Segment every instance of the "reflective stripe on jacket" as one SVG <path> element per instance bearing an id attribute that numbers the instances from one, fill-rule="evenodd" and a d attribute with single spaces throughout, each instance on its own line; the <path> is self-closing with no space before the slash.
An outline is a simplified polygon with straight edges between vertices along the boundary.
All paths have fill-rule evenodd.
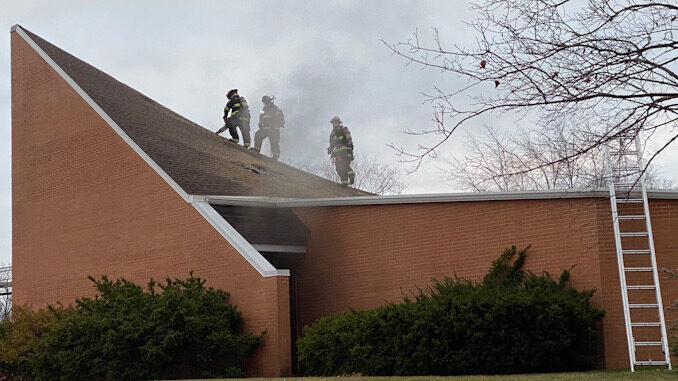
<path id="1" fill-rule="evenodd" d="M 243 119 L 249 119 L 250 115 L 248 105 L 246 100 L 238 95 L 234 95 L 227 103 L 224 109 L 224 117 L 228 117 L 228 112 L 231 111 L 231 117 L 237 116 Z"/>
<path id="2" fill-rule="evenodd" d="M 333 129 L 330 135 L 330 147 L 329 147 L 331 154 L 333 157 L 340 153 L 346 152 L 352 156 L 353 144 L 350 132 L 348 128 L 342 125 L 339 125 Z"/>

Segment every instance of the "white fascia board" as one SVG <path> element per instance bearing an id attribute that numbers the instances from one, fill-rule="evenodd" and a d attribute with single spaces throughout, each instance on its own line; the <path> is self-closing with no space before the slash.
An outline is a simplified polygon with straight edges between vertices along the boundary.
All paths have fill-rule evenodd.
<path id="1" fill-rule="evenodd" d="M 304 246 L 285 245 L 265 244 L 251 244 L 255 249 L 260 252 L 285 253 L 293 253 L 306 254 L 306 247 Z"/>
<path id="2" fill-rule="evenodd" d="M 192 195 L 194 201 L 208 202 L 209 203 L 219 205 L 247 206 L 260 207 L 278 207 L 282 201 L 288 201 L 301 200 L 291 198 L 287 199 L 271 197 L 247 196 L 218 196 L 196 195 Z"/>
<path id="3" fill-rule="evenodd" d="M 659 189 L 655 190 L 647 190 L 647 194 L 648 198 L 653 199 L 678 199 L 678 190 L 672 189 Z"/>
<path id="4" fill-rule="evenodd" d="M 282 208 L 363 205 L 377 205 L 400 204 L 461 202 L 486 201 L 529 200 L 552 199 L 586 198 L 609 197 L 609 191 L 604 189 L 579 190 L 520 191 L 516 192 L 482 192 L 408 195 L 384 196 L 367 196 L 299 199 L 287 198 L 236 196 L 194 196 L 211 204 L 222 205 L 268 207 Z M 647 192 L 650 199 L 678 199 L 678 190 L 655 190 Z"/>
<path id="5" fill-rule="evenodd" d="M 181 196 L 186 202 L 190 202 L 188 194 L 156 163 L 117 125 L 89 95 L 62 69 L 57 65 L 55 61 L 26 34 L 20 26 L 14 25 L 11 31 L 15 32 L 19 35 L 48 63 L 83 99 L 137 154 Z"/>
<path id="6" fill-rule="evenodd" d="M 19 29 L 19 25 L 17 24 L 16 24 L 10 27 L 10 33 L 15 32 L 18 27 Z"/>
<path id="7" fill-rule="evenodd" d="M 608 191 L 600 189 L 594 190 L 560 190 L 538 191 L 502 192 L 478 192 L 431 194 L 398 195 L 392 196 L 366 196 L 298 199 L 286 198 L 233 196 L 199 196 L 203 200 L 212 204 L 221 205 L 256 206 L 269 207 L 301 207 L 324 206 L 369 205 L 432 203 L 475 201 L 527 200 L 536 199 L 575 198 L 598 197 L 609 197 Z"/>
<path id="8" fill-rule="evenodd" d="M 230 243 L 263 277 L 280 276 L 290 276 L 289 270 L 281 270 L 277 269 L 268 262 L 253 245 L 252 245 L 229 224 L 212 206 L 205 202 L 192 202 L 191 205 Z"/>

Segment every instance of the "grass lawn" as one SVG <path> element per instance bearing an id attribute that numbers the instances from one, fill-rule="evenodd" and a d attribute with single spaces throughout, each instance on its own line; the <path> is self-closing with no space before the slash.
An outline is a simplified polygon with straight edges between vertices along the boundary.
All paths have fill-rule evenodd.
<path id="1" fill-rule="evenodd" d="M 678 370 L 674 370 L 670 371 L 666 370 L 643 369 L 633 373 L 626 371 L 600 371 L 544 374 L 515 375 L 493 376 L 462 376 L 440 377 L 435 376 L 423 377 L 313 377 L 295 378 L 291 377 L 285 378 L 259 378 L 239 379 L 245 381 L 283 380 L 316 381 L 335 381 L 339 379 L 349 381 L 384 381 L 388 380 L 407 381 L 423 381 L 427 380 L 440 381 L 535 381 L 547 380 L 552 381 L 620 381 L 627 380 L 650 381 L 663 381 L 665 380 L 678 381 Z"/>

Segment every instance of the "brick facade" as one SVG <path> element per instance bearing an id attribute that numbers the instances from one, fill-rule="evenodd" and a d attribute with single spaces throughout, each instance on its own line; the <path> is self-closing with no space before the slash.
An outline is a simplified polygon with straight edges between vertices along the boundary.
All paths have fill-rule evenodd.
<path id="1" fill-rule="evenodd" d="M 429 286 L 431 279 L 452 275 L 478 280 L 502 251 L 513 244 L 520 248 L 530 245 L 526 267 L 535 272 L 547 271 L 555 275 L 573 266 L 571 284 L 578 289 L 597 288 L 592 302 L 607 313 L 602 325 L 600 366 L 609 369 L 629 367 L 609 202 L 606 198 L 564 198 L 296 208 L 292 210 L 310 232 L 306 254 L 268 255 L 277 267 L 291 269 L 291 279 L 283 276 L 262 277 L 199 213 L 176 192 L 17 34 L 12 32 L 12 118 L 13 286 L 15 303 L 39 306 L 58 301 L 69 304 L 76 298 L 95 294 L 87 275 L 121 277 L 143 284 L 150 278 L 185 277 L 190 270 L 207 279 L 210 286 L 227 290 L 245 318 L 246 328 L 254 332 L 267 331 L 265 342 L 248 365 L 248 375 L 275 376 L 292 373 L 291 328 L 299 329 L 322 317 L 355 308 L 373 308 Z M 650 202 L 659 268 L 678 268 L 678 242 L 674 239 L 678 226 L 678 200 L 655 199 Z M 661 281 L 665 306 L 678 298 L 678 281 Z M 676 312 L 667 315 L 667 320 L 678 319 Z"/>
<path id="2" fill-rule="evenodd" d="M 305 257 L 289 262 L 296 285 L 299 326 L 308 325 L 321 317 L 353 309 L 372 308 L 401 298 L 431 284 L 431 279 L 456 276 L 477 280 L 485 274 L 490 265 L 507 246 L 516 245 L 519 249 L 531 244 L 525 268 L 538 273 L 546 271 L 556 276 L 573 266 L 571 285 L 578 289 L 596 288 L 592 303 L 607 312 L 603 322 L 600 367 L 608 369 L 628 368 L 628 358 L 609 200 L 604 198 L 573 198 L 569 199 L 458 202 L 444 203 L 350 206 L 296 209 L 296 213 L 312 233 Z M 678 200 L 651 200 L 651 210 L 659 268 L 678 268 L 678 243 L 674 234 L 678 229 Z M 662 292 L 665 306 L 678 298 L 678 281 L 662 279 Z M 678 318 L 678 313 L 666 314 L 667 322 Z"/>
<path id="3" fill-rule="evenodd" d="M 123 277 L 143 285 L 151 278 L 186 277 L 191 270 L 208 281 L 208 285 L 228 291 L 244 317 L 246 328 L 256 333 L 267 330 L 265 340 L 248 368 L 251 375 L 274 376 L 290 374 L 289 295 L 287 277 L 262 277 L 191 205 L 187 203 L 103 121 L 97 113 L 16 33 L 12 33 L 12 118 L 13 268 L 14 304 L 40 306 L 58 301 L 68 304 L 78 297 L 93 295 L 95 291 L 87 276 Z"/>

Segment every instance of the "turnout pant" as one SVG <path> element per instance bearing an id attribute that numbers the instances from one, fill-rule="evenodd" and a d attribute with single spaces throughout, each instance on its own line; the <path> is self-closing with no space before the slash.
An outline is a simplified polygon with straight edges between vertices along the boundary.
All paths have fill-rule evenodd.
<path id="1" fill-rule="evenodd" d="M 264 141 L 267 137 L 269 140 L 273 159 L 278 159 L 280 155 L 280 129 L 276 128 L 260 128 L 256 133 L 254 139 L 254 149 L 259 152 Z"/>
<path id="2" fill-rule="evenodd" d="M 250 128 L 250 122 L 249 118 L 233 117 L 226 120 L 225 125 L 228 129 L 232 139 L 234 142 L 239 143 L 238 133 L 236 128 L 239 127 L 241 132 L 245 147 L 249 147 L 251 143 Z"/>
<path id="3" fill-rule="evenodd" d="M 351 168 L 350 165 L 353 159 L 353 155 L 349 153 L 341 154 L 335 157 L 335 166 L 337 173 L 341 179 L 341 184 L 343 185 L 354 184 L 354 172 Z"/>

